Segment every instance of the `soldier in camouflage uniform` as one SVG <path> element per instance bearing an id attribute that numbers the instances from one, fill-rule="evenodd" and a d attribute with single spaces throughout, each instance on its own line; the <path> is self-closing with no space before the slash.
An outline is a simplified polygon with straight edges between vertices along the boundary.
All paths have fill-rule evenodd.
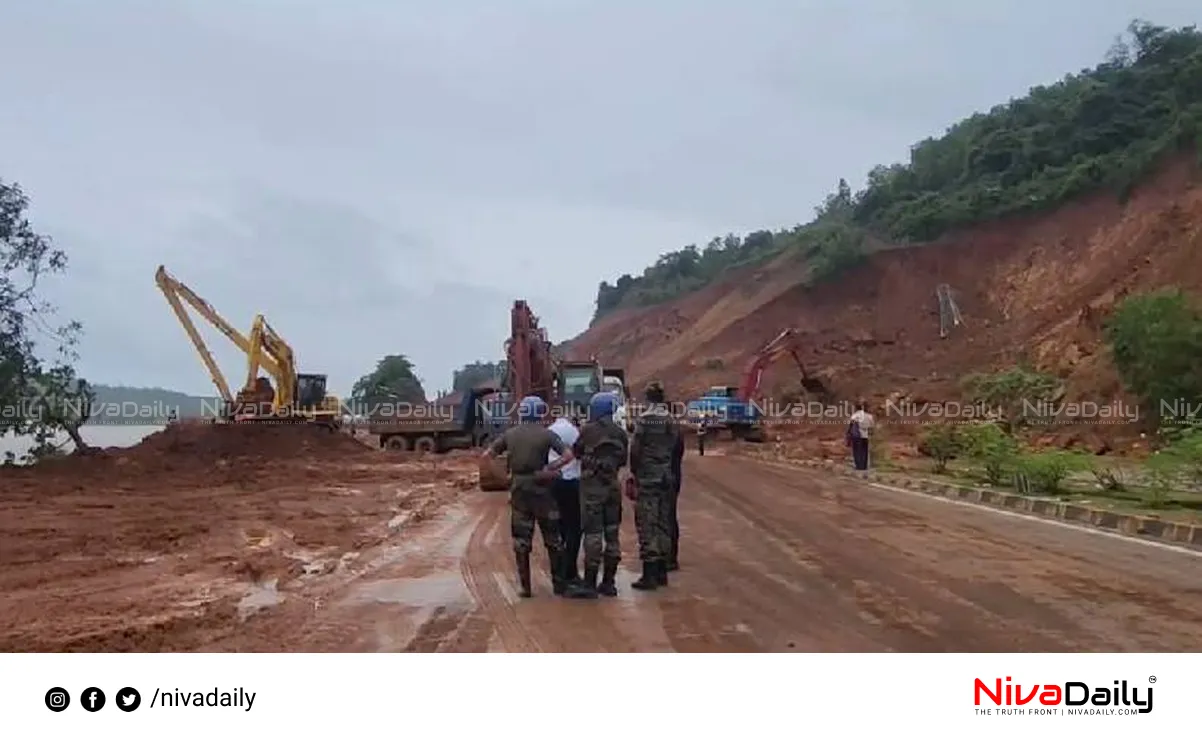
<path id="1" fill-rule="evenodd" d="M 668 585 L 667 561 L 670 553 L 671 541 L 665 518 L 664 500 L 670 497 L 673 487 L 673 456 L 677 446 L 680 432 L 666 405 L 662 383 L 652 382 L 646 389 L 645 398 L 649 408 L 636 419 L 630 454 L 630 468 L 637 485 L 636 509 L 636 521 L 643 572 L 640 578 L 631 585 L 637 590 L 651 590 Z"/>
<path id="2" fill-rule="evenodd" d="M 573 461 L 574 456 L 556 434 L 540 423 L 547 405 L 535 395 L 521 399 L 519 411 L 521 423 L 504 431 L 482 455 L 486 459 L 506 453 L 511 477 L 511 530 L 520 586 L 520 595 L 526 599 L 532 595 L 530 558 L 536 524 L 541 532 L 549 560 L 549 570 L 555 595 L 562 595 L 567 588 L 564 549 L 559 526 L 559 513 L 550 486 L 561 468 Z M 554 464 L 547 465 L 549 451 L 562 455 Z"/>
<path id="3" fill-rule="evenodd" d="M 606 596 L 616 596 L 615 574 L 621 557 L 619 535 L 622 512 L 620 470 L 626 463 L 628 452 L 628 436 L 621 426 L 614 422 L 613 415 L 617 407 L 617 398 L 611 393 L 596 393 L 590 401 L 589 418 L 574 446 L 574 452 L 581 463 L 581 485 L 585 563 L 584 579 L 569 589 L 567 595 L 572 598 L 596 598 L 599 593 Z M 597 586 L 597 576 L 604 557 L 604 568 L 601 584 Z"/>

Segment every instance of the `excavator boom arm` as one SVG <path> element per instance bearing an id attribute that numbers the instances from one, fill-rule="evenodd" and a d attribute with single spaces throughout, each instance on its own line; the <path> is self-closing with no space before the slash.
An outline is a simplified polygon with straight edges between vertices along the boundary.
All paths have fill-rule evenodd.
<path id="1" fill-rule="evenodd" d="M 169 275 L 164 267 L 160 265 L 155 275 L 156 283 L 195 347 L 220 394 L 225 401 L 232 402 L 234 398 L 224 376 L 217 365 L 198 330 L 183 305 L 184 301 L 190 305 L 203 317 L 216 327 L 244 352 L 248 352 L 250 346 L 249 342 L 243 335 L 227 322 L 205 301 L 189 288 Z"/>
<path id="2" fill-rule="evenodd" d="M 162 265 L 155 273 L 155 280 L 201 357 L 223 399 L 233 404 L 239 399 L 233 395 L 225 378 L 184 306 L 185 302 L 230 340 L 247 358 L 247 376 L 244 391 L 257 391 L 260 369 L 274 381 L 273 409 L 277 411 L 291 407 L 297 402 L 298 378 L 293 349 L 267 322 L 261 314 L 255 317 L 249 337 L 245 336 L 217 313 L 211 305 L 187 286 L 170 275 Z"/>
<path id="3" fill-rule="evenodd" d="M 796 363 L 804 380 L 808 374 L 794 343 L 795 331 L 790 328 L 784 330 L 768 343 L 753 357 L 746 370 L 742 384 L 739 391 L 739 399 L 749 401 L 758 396 L 764 370 L 778 359 L 785 355 L 790 355 Z"/>
<path id="4" fill-rule="evenodd" d="M 276 382 L 276 404 L 280 406 L 291 405 L 296 399 L 297 374 L 293 349 L 260 315 L 256 322 L 261 326 L 261 348 L 267 353 L 260 355 L 259 363 Z"/>

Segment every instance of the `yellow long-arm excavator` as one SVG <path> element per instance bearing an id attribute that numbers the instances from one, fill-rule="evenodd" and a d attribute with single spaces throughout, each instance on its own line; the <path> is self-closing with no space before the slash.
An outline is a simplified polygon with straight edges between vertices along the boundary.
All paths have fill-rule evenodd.
<path id="1" fill-rule="evenodd" d="M 295 355 L 290 345 L 259 314 L 255 318 L 248 338 L 218 314 L 214 308 L 190 288 L 170 275 L 161 265 L 155 273 L 155 281 L 196 349 L 225 403 L 224 417 L 233 420 L 276 420 L 301 418 L 336 427 L 342 418 L 339 398 L 326 394 L 327 376 L 318 374 L 301 374 L 296 371 Z M 235 396 L 186 309 L 185 302 L 216 328 L 247 357 L 247 378 L 244 387 Z M 259 376 L 260 369 L 275 382 L 274 388 L 267 378 Z"/>

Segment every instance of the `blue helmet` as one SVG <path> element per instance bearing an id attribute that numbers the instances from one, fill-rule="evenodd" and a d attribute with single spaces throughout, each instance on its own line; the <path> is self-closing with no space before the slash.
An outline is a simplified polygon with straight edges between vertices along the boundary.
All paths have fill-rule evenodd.
<path id="1" fill-rule="evenodd" d="M 605 392 L 599 392 L 592 396 L 589 403 L 589 420 L 598 420 L 613 416 L 617 407 L 617 398 L 613 393 Z"/>
<path id="2" fill-rule="evenodd" d="M 538 422 L 544 416 L 546 409 L 546 403 L 539 397 L 535 395 L 530 395 L 525 397 L 520 401 L 518 413 L 519 417 L 522 422 Z"/>

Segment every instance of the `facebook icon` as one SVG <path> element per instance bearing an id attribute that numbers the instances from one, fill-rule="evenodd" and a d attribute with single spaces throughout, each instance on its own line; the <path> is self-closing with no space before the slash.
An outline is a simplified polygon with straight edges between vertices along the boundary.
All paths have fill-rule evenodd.
<path id="1" fill-rule="evenodd" d="M 96 687 L 89 687 L 82 692 L 81 699 L 81 704 L 87 711 L 92 712 L 98 711 L 104 707 L 106 700 L 104 692 L 100 689 Z"/>

